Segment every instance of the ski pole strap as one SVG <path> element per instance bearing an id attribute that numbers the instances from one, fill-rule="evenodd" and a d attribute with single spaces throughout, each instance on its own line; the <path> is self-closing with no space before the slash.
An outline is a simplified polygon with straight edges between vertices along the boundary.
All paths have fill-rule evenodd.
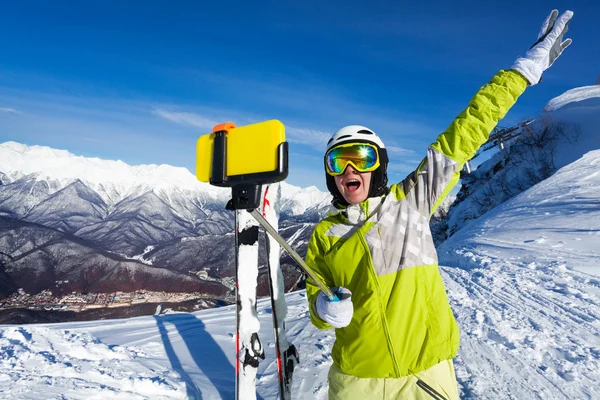
<path id="1" fill-rule="evenodd" d="M 341 291 L 342 287 L 337 287 L 332 289 L 333 295 L 334 293 L 334 297 L 333 299 L 329 299 L 330 302 L 338 302 L 346 299 L 351 297 L 351 293 L 347 291 Z"/>
<path id="2" fill-rule="evenodd" d="M 338 297 L 334 294 L 316 274 L 305 262 L 302 258 L 279 234 L 262 215 L 262 214 L 255 209 L 250 212 L 251 214 L 264 228 L 290 255 L 299 265 L 313 280 L 322 292 L 327 296 L 330 301 L 339 301 Z"/>

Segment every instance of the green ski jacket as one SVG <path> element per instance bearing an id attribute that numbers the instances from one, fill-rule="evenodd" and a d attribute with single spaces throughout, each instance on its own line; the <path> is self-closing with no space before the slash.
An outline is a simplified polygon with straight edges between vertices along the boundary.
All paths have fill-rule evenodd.
<path id="1" fill-rule="evenodd" d="M 389 194 L 378 198 L 370 198 L 359 204 L 334 212 L 318 223 L 312 234 L 307 251 L 306 262 L 329 287 L 343 286 L 351 290 L 354 313 L 351 323 L 346 328 L 336 329 L 336 339 L 332 352 L 334 364 L 346 374 L 368 378 L 402 377 L 420 372 L 456 355 L 459 345 L 459 330 L 451 309 L 439 269 L 437 256 L 429 226 L 430 217 L 458 180 L 463 164 L 473 157 L 480 146 L 487 140 L 490 133 L 524 91 L 528 83 L 517 71 L 501 71 L 477 92 L 467 107 L 436 140 L 428 149 L 426 157 L 415 171 L 401 182 L 391 186 Z M 318 329 L 333 329 L 318 316 L 315 305 L 319 290 L 312 280 L 307 279 L 307 292 L 311 321 Z"/>

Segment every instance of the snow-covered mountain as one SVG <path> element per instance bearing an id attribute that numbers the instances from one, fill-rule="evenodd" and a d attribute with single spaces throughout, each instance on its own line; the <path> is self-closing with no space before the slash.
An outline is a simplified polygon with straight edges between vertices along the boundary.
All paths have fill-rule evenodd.
<path id="1" fill-rule="evenodd" d="M 166 165 L 147 165 L 131 166 L 121 161 L 105 160 L 74 155 L 64 150 L 58 150 L 43 146 L 29 146 L 14 142 L 0 143 L 0 182 L 5 185 L 27 177 L 29 182 L 33 177 L 35 182 L 45 183 L 45 193 L 51 195 L 78 180 L 97 194 L 105 204 L 108 211 L 124 200 L 138 197 L 152 191 L 164 202 L 175 209 L 188 219 L 196 213 L 195 207 L 202 209 L 215 207 L 222 210 L 230 195 L 229 189 L 215 187 L 199 181 L 185 168 Z M 320 191 L 314 187 L 300 188 L 282 182 L 282 212 L 291 215 L 303 214 L 308 209 L 327 206 L 330 201 L 330 195 Z"/>
<path id="2" fill-rule="evenodd" d="M 596 399 L 600 390 L 600 247 L 600 138 L 598 119 L 600 112 L 595 86 L 553 100 L 553 117 L 565 122 L 577 122 L 581 134 L 573 146 L 555 146 L 554 153 L 555 170 L 537 183 L 532 183 L 528 168 L 543 153 L 544 147 L 527 162 L 512 165 L 509 182 L 527 178 L 527 187 L 508 197 L 499 190 L 489 195 L 500 197 L 484 211 L 478 202 L 471 202 L 471 209 L 479 216 L 456 223 L 457 230 L 438 249 L 443 278 L 462 333 L 459 354 L 454 360 L 461 399 Z M 232 398 L 235 375 L 235 307 L 224 307 L 192 313 L 159 315 L 122 320 L 19 326 L 0 325 L 0 394 L 10 399 L 49 398 L 129 398 L 139 399 Z M 294 373 L 292 392 L 295 399 L 327 399 L 327 372 L 331 363 L 331 350 L 334 339 L 334 331 L 319 331 L 310 324 L 304 291 L 286 295 L 288 305 L 287 324 L 289 338 L 297 347 L 301 361 Z M 276 398 L 278 389 L 270 303 L 265 298 L 257 303 L 266 358 L 260 362 L 257 383 L 258 395 L 265 399 Z M 282 227 L 283 235 L 299 244 L 306 243 L 303 234 L 311 225 L 307 222 Z M 477 169 L 491 181 L 506 168 L 494 168 L 503 157 Z M 147 253 L 168 260 L 175 255 L 167 245 Z M 49 186 L 28 185 L 35 193 Z M 203 241 L 207 235 L 180 242 Z M 12 223 L 23 222 L 13 218 L 4 218 Z M 197 246 L 191 243 L 187 257 Z M 460 204 L 470 201 L 467 195 Z"/>
<path id="3" fill-rule="evenodd" d="M 551 100 L 545 108 L 535 119 L 533 123 L 521 126 L 520 135 L 507 144 L 505 149 L 497 152 L 474 171 L 463 175 L 461 189 L 451 207 L 446 222 L 446 237 L 453 235 L 469 222 L 476 219 L 500 204 L 549 177 L 562 167 L 578 159 L 588 152 L 600 148 L 600 86 L 597 85 L 573 89 Z M 437 241 L 443 242 L 444 236 Z"/>
<path id="4" fill-rule="evenodd" d="M 108 255 L 119 262 L 113 266 L 120 272 L 110 273 L 111 277 L 126 276 L 125 266 L 133 266 L 160 281 L 155 274 L 170 273 L 180 277 L 181 283 L 173 285 L 165 279 L 164 289 L 189 288 L 190 272 L 209 268 L 214 278 L 232 276 L 234 263 L 228 263 L 233 254 L 233 213 L 224 209 L 230 197 L 230 190 L 199 182 L 187 169 L 161 165 L 130 166 L 122 162 L 77 156 L 65 151 L 42 146 L 28 146 L 14 142 L 0 143 L 0 217 L 4 223 L 0 224 L 0 260 L 3 264 L 3 271 L 14 277 L 14 282 L 0 283 L 0 295 L 16 285 L 30 290 L 49 288 L 56 280 L 68 280 L 71 284 L 63 290 L 79 290 L 83 287 L 110 290 L 112 278 L 107 280 L 97 267 L 94 273 L 88 270 L 95 264 L 64 249 L 72 241 L 81 241 L 92 253 Z M 331 196 L 312 187 L 303 189 L 282 182 L 282 226 L 302 228 L 306 223 L 313 224 L 327 211 Z M 42 252 L 43 238 L 56 235 L 68 238 L 55 242 Z M 286 269 L 297 275 L 291 262 Z M 150 286 L 151 279 L 145 279 L 144 289 Z M 83 275 L 89 280 L 92 276 L 94 282 L 84 282 Z M 307 237 L 311 230 L 301 229 Z M 66 252 L 70 254 L 68 258 L 59 256 Z M 123 287 L 115 281 L 114 288 Z M 296 237 L 300 241 L 306 241 L 305 237 Z M 89 252 L 82 250 L 81 257 Z"/>
<path id="5" fill-rule="evenodd" d="M 461 347 L 454 361 L 461 399 L 596 399 L 600 390 L 600 225 L 600 149 L 562 168 L 552 176 L 470 223 L 439 247 L 440 264 L 450 300 L 461 330 Z M 191 313 L 174 313 L 117 320 L 18 326 L 0 325 L 0 373 L 2 397 L 13 399 L 47 398 L 184 399 L 229 399 L 234 397 L 235 361 L 235 306 L 229 306 Z M 294 399 L 326 400 L 327 396 L 327 373 L 330 366 L 334 331 L 318 331 L 309 321 L 305 291 L 286 294 L 288 337 L 298 350 L 301 360 L 294 373 L 292 391 Z M 260 322 L 260 335 L 267 359 L 260 361 L 257 382 L 258 398 L 277 399 L 278 385 L 270 300 L 262 298 L 257 305 Z"/>

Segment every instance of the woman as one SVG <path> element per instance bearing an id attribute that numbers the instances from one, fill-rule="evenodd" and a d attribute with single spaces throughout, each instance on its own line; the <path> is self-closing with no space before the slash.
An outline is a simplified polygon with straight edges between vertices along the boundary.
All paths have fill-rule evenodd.
<path id="1" fill-rule="evenodd" d="M 428 149 L 426 157 L 414 172 L 401 182 L 388 188 L 386 171 L 388 160 L 384 142 L 369 128 L 354 125 L 342 128 L 329 140 L 325 158 L 326 179 L 336 210 L 316 226 L 309 244 L 306 261 L 329 287 L 334 287 L 341 301 L 328 301 L 311 280 L 307 280 L 307 293 L 312 323 L 319 329 L 336 328 L 336 339 L 332 352 L 333 364 L 329 373 L 329 399 L 458 399 L 458 393 L 452 358 L 458 353 L 459 330 L 451 310 L 437 263 L 437 255 L 429 228 L 429 218 L 459 179 L 460 170 L 486 140 L 494 127 L 529 85 L 538 84 L 543 73 L 572 41 L 562 41 L 573 13 L 569 10 L 559 17 L 555 9 L 544 22 L 537 41 L 522 58 L 517 59 L 511 70 L 501 71 L 479 90 L 464 110 Z"/>

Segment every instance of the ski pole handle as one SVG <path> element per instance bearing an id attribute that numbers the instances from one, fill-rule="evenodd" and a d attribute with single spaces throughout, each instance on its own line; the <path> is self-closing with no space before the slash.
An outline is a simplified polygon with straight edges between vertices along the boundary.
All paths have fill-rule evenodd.
<path id="1" fill-rule="evenodd" d="M 264 228 L 290 255 L 299 265 L 313 280 L 319 288 L 328 298 L 331 302 L 339 301 L 339 299 L 325 284 L 305 262 L 302 258 L 279 234 L 270 224 L 256 208 L 250 212 L 251 214 Z"/>

